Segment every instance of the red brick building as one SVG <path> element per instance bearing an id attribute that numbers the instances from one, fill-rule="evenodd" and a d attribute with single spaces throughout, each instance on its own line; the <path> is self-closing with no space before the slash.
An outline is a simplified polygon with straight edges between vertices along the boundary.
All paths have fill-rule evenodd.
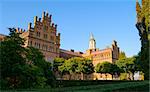
<path id="1" fill-rule="evenodd" d="M 89 43 L 89 49 L 87 50 L 86 51 L 82 56 L 88 58 L 90 58 L 92 61 L 94 66 L 95 66 L 99 63 L 101 63 L 105 61 L 107 61 L 111 63 L 114 63 L 117 59 L 118 61 L 119 55 L 119 47 L 117 46 L 117 42 L 114 40 L 111 46 L 112 47 L 110 47 L 100 50 L 97 48 L 96 47 L 96 42 L 93 35 L 91 34 L 90 40 Z"/>
<path id="2" fill-rule="evenodd" d="M 22 38 L 25 38 L 26 41 L 24 46 L 26 47 L 28 46 L 32 46 L 39 49 L 44 55 L 46 60 L 48 61 L 52 61 L 54 58 L 59 57 L 59 53 L 60 41 L 60 33 L 57 33 L 57 25 L 53 23 L 52 22 L 52 15 L 50 15 L 47 13 L 43 12 L 42 17 L 42 19 L 37 17 L 37 16 L 34 17 L 34 21 L 33 26 L 32 28 L 32 23 L 29 23 L 27 31 L 23 31 L 22 29 L 17 29 L 17 32 L 23 33 L 21 35 Z"/>

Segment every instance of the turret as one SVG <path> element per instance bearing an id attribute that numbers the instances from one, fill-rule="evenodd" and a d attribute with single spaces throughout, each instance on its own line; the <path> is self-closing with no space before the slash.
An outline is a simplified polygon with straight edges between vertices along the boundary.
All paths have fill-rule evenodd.
<path id="1" fill-rule="evenodd" d="M 19 28 L 16 28 L 16 33 L 19 33 Z"/>
<path id="2" fill-rule="evenodd" d="M 54 27 L 54 23 L 52 23 L 52 27 Z"/>
<path id="3" fill-rule="evenodd" d="M 35 16 L 34 19 L 34 27 L 36 23 L 37 22 L 37 18 L 39 17 Z"/>
<path id="4" fill-rule="evenodd" d="M 96 42 L 92 33 L 91 32 L 89 44 L 89 49 L 96 50 Z"/>
<path id="5" fill-rule="evenodd" d="M 26 31 L 20 28 L 16 28 L 16 33 L 22 33 Z"/>
<path id="6" fill-rule="evenodd" d="M 24 31 L 21 29 L 20 32 L 21 33 Z"/>
<path id="7" fill-rule="evenodd" d="M 43 21 L 45 16 L 45 12 L 43 12 L 42 15 L 42 21 Z"/>
<path id="8" fill-rule="evenodd" d="M 42 15 L 42 22 L 43 22 L 49 25 L 51 24 L 51 19 L 52 15 L 48 15 L 50 14 L 47 12 L 43 12 Z"/>
<path id="9" fill-rule="evenodd" d="M 52 15 L 49 15 L 49 18 L 51 22 L 51 19 Z"/>
<path id="10" fill-rule="evenodd" d="M 60 38 L 60 33 L 58 33 L 58 37 Z"/>
<path id="11" fill-rule="evenodd" d="M 28 30 L 32 29 L 31 28 L 32 23 L 29 23 L 28 26 Z"/>
<path id="12" fill-rule="evenodd" d="M 57 24 L 55 24 L 55 29 L 57 29 Z"/>
<path id="13" fill-rule="evenodd" d="M 38 21 L 41 22 L 41 18 L 40 17 Z"/>
<path id="14" fill-rule="evenodd" d="M 46 16 L 47 18 L 49 14 L 47 13 L 49 12 L 46 12 Z"/>
<path id="15" fill-rule="evenodd" d="M 117 43 L 114 39 L 112 43 L 113 46 L 117 46 Z"/>

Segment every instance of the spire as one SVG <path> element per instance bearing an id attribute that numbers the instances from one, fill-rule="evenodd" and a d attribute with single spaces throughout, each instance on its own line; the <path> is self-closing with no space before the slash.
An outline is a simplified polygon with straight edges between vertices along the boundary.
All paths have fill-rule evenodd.
<path id="1" fill-rule="evenodd" d="M 92 33 L 90 35 L 89 45 L 89 49 L 93 49 L 92 50 L 96 49 L 96 42 Z"/>
<path id="2" fill-rule="evenodd" d="M 94 39 L 94 37 L 92 33 L 90 35 L 90 40 Z"/>

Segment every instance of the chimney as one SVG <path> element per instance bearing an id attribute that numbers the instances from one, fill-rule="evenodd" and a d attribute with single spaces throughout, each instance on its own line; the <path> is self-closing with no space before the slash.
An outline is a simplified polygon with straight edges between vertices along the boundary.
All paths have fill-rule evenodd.
<path id="1" fill-rule="evenodd" d="M 72 49 L 69 51 L 74 52 L 74 50 Z"/>

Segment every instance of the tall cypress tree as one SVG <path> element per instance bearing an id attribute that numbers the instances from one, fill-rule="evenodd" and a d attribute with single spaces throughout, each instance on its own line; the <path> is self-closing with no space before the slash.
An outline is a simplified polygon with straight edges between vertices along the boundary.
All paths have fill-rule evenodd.
<path id="1" fill-rule="evenodd" d="M 143 69 L 145 79 L 149 79 L 149 68 L 150 64 L 149 62 L 150 56 L 149 58 L 150 43 L 149 45 L 150 41 L 150 11 L 149 13 L 150 7 L 150 0 L 142 0 L 142 2 L 141 6 L 137 0 L 136 4 L 137 20 L 136 26 L 139 32 L 139 34 L 141 42 L 141 49 L 140 56 L 141 66 Z"/>

